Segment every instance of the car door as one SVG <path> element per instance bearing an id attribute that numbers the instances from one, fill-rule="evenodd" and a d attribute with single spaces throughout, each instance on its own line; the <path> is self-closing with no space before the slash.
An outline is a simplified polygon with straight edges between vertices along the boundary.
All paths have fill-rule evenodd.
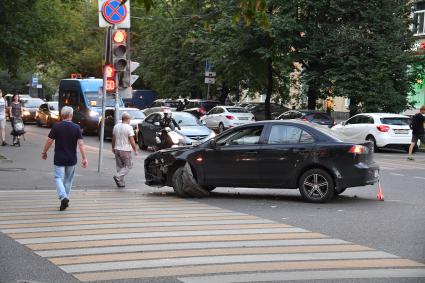
<path id="1" fill-rule="evenodd" d="M 261 142 L 264 137 L 262 135 L 264 125 L 253 125 L 234 130 L 219 138 L 216 142 L 216 146 L 205 150 L 204 167 L 205 184 L 216 186 L 247 186 L 251 187 L 262 184 L 259 173 L 259 165 L 258 161 L 261 148 Z"/>
<path id="2" fill-rule="evenodd" d="M 38 110 L 37 113 L 38 120 L 42 123 L 45 123 L 45 105 L 47 104 L 43 104 L 41 105 L 40 106 Z"/>
<path id="3" fill-rule="evenodd" d="M 219 128 L 219 124 L 221 123 L 225 124 L 224 120 L 225 118 L 225 109 L 221 107 L 217 107 L 216 113 L 213 116 L 213 120 L 212 125 L 213 123 L 213 128 Z"/>
<path id="4" fill-rule="evenodd" d="M 263 183 L 271 187 L 276 187 L 287 188 L 297 184 L 294 177 L 309 159 L 315 147 L 315 140 L 312 135 L 302 128 L 292 125 L 278 124 L 268 125 L 266 142 L 262 147 L 259 161 L 260 175 Z"/>
<path id="5" fill-rule="evenodd" d="M 202 118 L 205 123 L 205 125 L 209 128 L 213 127 L 211 122 L 213 118 L 213 116 L 215 113 L 217 108 L 214 108 L 212 109 Z"/>
<path id="6" fill-rule="evenodd" d="M 342 126 L 339 130 L 340 133 L 349 138 L 352 138 L 356 133 L 355 134 L 356 129 L 355 125 L 358 123 L 359 119 L 359 115 L 357 115 L 353 117 L 344 122 Z"/>

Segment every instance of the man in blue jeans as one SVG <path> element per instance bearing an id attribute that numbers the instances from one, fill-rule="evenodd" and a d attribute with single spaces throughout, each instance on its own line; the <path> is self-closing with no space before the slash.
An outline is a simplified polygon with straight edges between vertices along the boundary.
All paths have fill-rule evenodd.
<path id="1" fill-rule="evenodd" d="M 85 153 L 83 139 L 80 126 L 72 122 L 73 112 L 72 107 L 64 106 L 61 111 L 61 122 L 54 124 L 50 132 L 42 153 L 42 159 L 47 160 L 47 152 L 53 143 L 55 142 L 54 164 L 54 177 L 58 196 L 61 202 L 60 209 L 61 211 L 66 209 L 69 204 L 69 198 L 71 191 L 75 169 L 75 165 L 77 164 L 77 154 L 76 149 L 78 145 L 82 158 L 82 167 L 86 169 L 88 162 Z"/>

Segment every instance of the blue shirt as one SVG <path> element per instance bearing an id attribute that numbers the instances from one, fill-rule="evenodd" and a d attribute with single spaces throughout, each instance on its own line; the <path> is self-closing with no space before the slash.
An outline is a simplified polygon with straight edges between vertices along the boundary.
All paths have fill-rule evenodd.
<path id="1" fill-rule="evenodd" d="M 79 139 L 83 139 L 81 130 L 79 126 L 71 121 L 62 121 L 62 122 L 54 124 L 48 136 L 51 139 L 55 140 L 55 144 L 54 165 L 59 166 L 72 166 L 76 165 L 77 161 L 77 150 L 76 152 L 77 144 Z"/>

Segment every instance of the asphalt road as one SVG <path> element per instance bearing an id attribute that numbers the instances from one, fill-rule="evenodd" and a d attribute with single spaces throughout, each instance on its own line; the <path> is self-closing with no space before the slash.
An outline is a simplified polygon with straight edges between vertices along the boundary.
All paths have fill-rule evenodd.
<path id="1" fill-rule="evenodd" d="M 233 188 L 218 188 L 208 198 L 184 201 L 183 206 L 202 205 L 202 209 L 216 209 L 226 217 L 238 217 L 242 215 L 253 217 L 264 225 L 272 221 L 273 225 L 286 225 L 313 233 L 320 233 L 332 239 L 347 241 L 364 248 L 368 248 L 425 264 L 425 153 L 417 153 L 415 161 L 407 161 L 405 152 L 386 151 L 374 155 L 381 167 L 381 184 L 385 198 L 383 202 L 376 200 L 377 186 L 350 188 L 340 196 L 327 204 L 309 204 L 302 201 L 298 191 L 285 190 Z M 51 155 L 48 161 L 41 161 L 40 156 L 42 146 L 49 130 L 28 125 L 26 139 L 20 148 L 7 147 L 0 149 L 0 153 L 14 162 L 0 161 L 0 232 L 0 266 L 0 282 L 17 282 L 21 280 L 30 280 L 40 282 L 79 282 L 72 274 L 80 274 L 80 266 L 72 267 L 66 272 L 60 263 L 52 264 L 48 254 L 36 255 L 36 248 L 30 244 L 18 243 L 14 232 L 4 232 L 1 221 L 13 221 L 20 218 L 19 211 L 31 210 L 33 206 L 39 205 L 38 210 L 52 209 L 56 206 L 52 178 Z M 110 147 L 110 141 L 105 143 L 105 151 L 104 164 L 102 173 L 97 173 L 98 137 L 85 137 L 88 150 L 90 167 L 85 170 L 78 168 L 75 183 L 75 199 L 81 202 L 81 214 L 93 209 L 103 217 L 104 210 L 98 211 L 96 206 L 101 204 L 106 195 L 111 194 L 116 200 L 104 205 L 117 205 L 121 209 L 126 209 L 133 204 L 131 198 L 123 194 L 115 195 L 117 191 L 111 178 L 114 167 L 114 162 Z M 145 198 L 163 198 L 167 207 L 173 207 L 172 201 L 177 201 L 170 188 L 151 188 L 144 185 L 143 160 L 150 152 L 142 152 L 135 160 L 135 165 L 127 180 L 127 188 L 122 192 L 146 202 Z M 332 272 L 332 276 L 315 272 L 313 277 L 305 273 L 287 273 L 250 274 L 250 281 L 261 281 L 282 282 L 282 276 L 307 282 L 425 282 L 425 277 L 416 278 L 341 279 L 346 275 L 332 279 L 339 272 Z M 145 278 L 143 282 L 205 282 L 198 278 L 173 275 L 166 278 L 162 275 Z M 215 277 L 210 274 L 202 279 L 206 282 L 220 282 L 233 281 L 238 278 L 243 281 L 243 272 L 235 278 L 231 272 L 228 277 Z M 123 279 L 119 282 L 142 282 L 138 279 Z M 89 200 L 93 197 L 100 202 L 92 204 Z M 28 225 L 38 225 L 32 220 L 27 220 Z M 385 269 L 389 278 L 393 270 Z M 97 191 L 105 189 L 105 195 Z M 245 261 L 256 261 L 249 258 Z M 358 274 L 354 278 L 363 276 Z M 77 203 L 75 211 L 79 208 Z M 274 229 L 287 229 L 279 227 Z M 270 259 L 268 254 L 266 260 Z"/>

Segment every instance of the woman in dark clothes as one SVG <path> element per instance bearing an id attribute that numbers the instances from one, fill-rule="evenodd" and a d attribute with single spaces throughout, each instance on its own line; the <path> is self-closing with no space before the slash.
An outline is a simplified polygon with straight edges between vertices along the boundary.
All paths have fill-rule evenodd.
<path id="1" fill-rule="evenodd" d="M 12 98 L 12 102 L 10 106 L 10 119 L 12 127 L 13 129 L 14 127 L 14 119 L 16 118 L 21 119 L 22 117 L 22 106 L 20 102 L 20 99 L 18 94 L 14 94 Z M 17 140 L 16 135 L 13 135 L 13 144 L 15 144 Z"/>

